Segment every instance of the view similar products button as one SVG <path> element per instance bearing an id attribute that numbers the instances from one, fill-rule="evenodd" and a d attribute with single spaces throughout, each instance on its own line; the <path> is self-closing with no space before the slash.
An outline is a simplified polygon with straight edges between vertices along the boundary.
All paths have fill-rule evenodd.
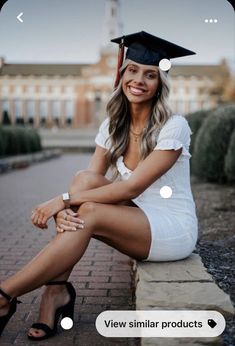
<path id="1" fill-rule="evenodd" d="M 216 311 L 210 310 L 197 311 L 191 310 L 173 310 L 143 311 L 139 310 L 135 311 L 115 311 L 109 310 L 99 314 L 96 320 L 96 330 L 102 335 L 106 337 L 216 337 L 224 331 L 226 323 L 222 314 Z"/>

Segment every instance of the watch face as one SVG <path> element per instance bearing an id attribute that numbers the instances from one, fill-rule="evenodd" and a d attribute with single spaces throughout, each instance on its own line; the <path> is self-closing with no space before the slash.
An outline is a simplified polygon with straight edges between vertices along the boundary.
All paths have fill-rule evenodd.
<path id="1" fill-rule="evenodd" d="M 65 201 L 69 201 L 70 199 L 69 194 L 68 193 L 64 193 L 63 196 L 63 200 Z"/>

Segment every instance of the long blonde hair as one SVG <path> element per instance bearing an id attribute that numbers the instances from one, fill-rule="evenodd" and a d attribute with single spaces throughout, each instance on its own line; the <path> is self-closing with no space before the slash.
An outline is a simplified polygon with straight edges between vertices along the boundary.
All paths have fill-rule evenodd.
<path id="1" fill-rule="evenodd" d="M 118 173 L 116 166 L 116 163 L 119 157 L 125 153 L 129 143 L 129 136 L 131 117 L 130 115 L 128 101 L 122 90 L 122 79 L 123 73 L 130 60 L 126 60 L 120 70 L 121 76 L 120 82 L 112 94 L 106 108 L 107 115 L 109 118 L 109 137 L 106 141 L 110 140 L 111 145 L 106 154 L 108 159 L 109 165 L 112 171 L 112 179 L 117 179 Z M 156 95 L 153 99 L 152 108 L 147 124 L 147 125 L 142 132 L 140 139 L 140 160 L 145 159 L 150 153 L 156 145 L 156 133 L 158 133 L 162 127 L 172 114 L 168 101 L 170 88 L 169 83 L 168 74 L 160 69 L 159 70 L 160 86 Z"/>

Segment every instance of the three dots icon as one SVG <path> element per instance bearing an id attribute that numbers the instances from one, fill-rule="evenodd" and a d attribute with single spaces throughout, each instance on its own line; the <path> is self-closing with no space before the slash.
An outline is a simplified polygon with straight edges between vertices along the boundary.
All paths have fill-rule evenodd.
<path id="1" fill-rule="evenodd" d="M 205 19 L 204 22 L 207 23 L 211 23 L 209 24 L 216 23 L 218 22 L 218 19 Z"/>

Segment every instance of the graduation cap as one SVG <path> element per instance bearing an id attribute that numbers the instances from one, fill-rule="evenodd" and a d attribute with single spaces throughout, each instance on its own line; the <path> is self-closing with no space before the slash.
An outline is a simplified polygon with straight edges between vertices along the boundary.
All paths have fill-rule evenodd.
<path id="1" fill-rule="evenodd" d="M 115 88 L 118 84 L 120 79 L 119 70 L 122 65 L 123 61 L 124 53 L 124 46 L 128 47 L 125 58 L 136 62 L 141 64 L 148 65 L 152 65 L 159 66 L 160 61 L 163 59 L 168 59 L 186 56 L 196 54 L 196 53 L 192 51 L 182 47 L 158 37 L 152 35 L 144 31 L 140 31 L 129 35 L 125 35 L 117 38 L 112 39 L 111 42 L 119 44 L 118 62 L 116 79 L 115 84 Z"/>
<path id="2" fill-rule="evenodd" d="M 3 6 L 7 1 L 8 0 L 0 0 L 0 12 Z"/>

